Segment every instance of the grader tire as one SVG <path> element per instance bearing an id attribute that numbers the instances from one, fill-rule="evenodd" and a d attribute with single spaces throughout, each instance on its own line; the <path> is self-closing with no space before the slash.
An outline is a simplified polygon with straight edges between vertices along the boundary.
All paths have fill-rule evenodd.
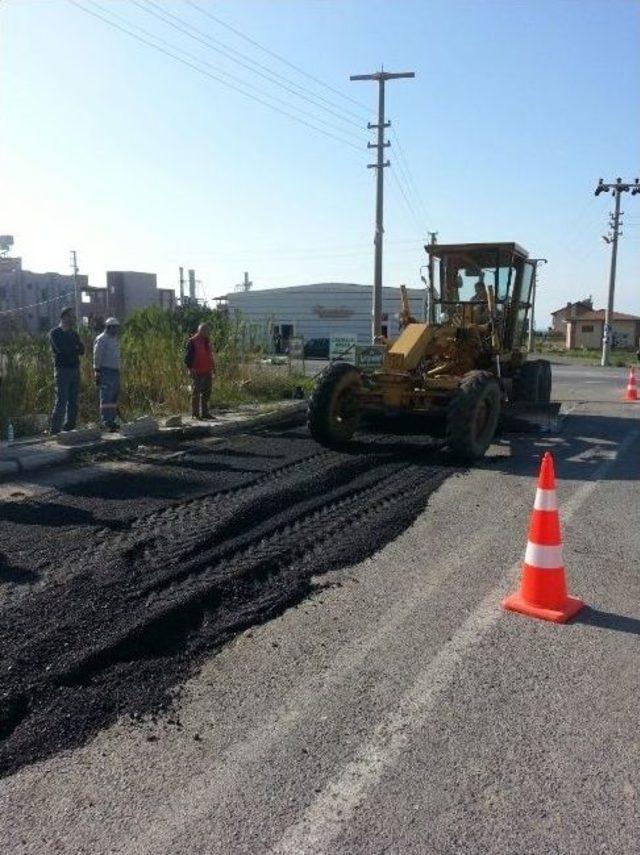
<path id="1" fill-rule="evenodd" d="M 550 363 L 546 360 L 532 360 L 523 364 L 516 385 L 516 400 L 536 404 L 548 404 L 551 399 L 552 376 Z"/>
<path id="2" fill-rule="evenodd" d="M 447 443 L 450 453 L 457 459 L 468 462 L 481 458 L 485 453 L 495 435 L 500 415 L 501 403 L 501 394 L 498 382 L 492 372 L 475 370 L 467 373 L 450 403 L 447 414 Z"/>
<path id="3" fill-rule="evenodd" d="M 309 401 L 307 417 L 308 428 L 313 438 L 322 445 L 332 448 L 339 448 L 348 443 L 358 426 L 361 414 L 358 399 L 362 384 L 360 372 L 350 364 L 342 362 L 335 362 L 325 369 L 318 380 Z"/>

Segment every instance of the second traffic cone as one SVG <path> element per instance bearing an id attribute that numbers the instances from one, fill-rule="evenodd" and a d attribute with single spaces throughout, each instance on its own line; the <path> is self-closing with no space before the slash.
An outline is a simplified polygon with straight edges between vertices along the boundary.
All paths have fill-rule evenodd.
<path id="1" fill-rule="evenodd" d="M 562 542 L 557 504 L 553 458 L 550 452 L 546 452 L 542 460 L 533 512 L 531 517 L 528 540 L 522 572 L 520 590 L 503 601 L 503 608 L 537 618 L 560 623 L 565 622 L 575 615 L 584 605 L 583 601 L 567 594 L 562 548 Z"/>
<path id="2" fill-rule="evenodd" d="M 638 393 L 636 381 L 635 370 L 633 366 L 630 366 L 629 371 L 628 382 L 625 396 L 623 400 L 626 401 L 638 401 Z"/>

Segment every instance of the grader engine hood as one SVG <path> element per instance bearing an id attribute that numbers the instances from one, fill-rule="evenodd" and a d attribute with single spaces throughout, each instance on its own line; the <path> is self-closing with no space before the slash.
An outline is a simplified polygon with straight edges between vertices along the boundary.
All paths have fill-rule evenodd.
<path id="1" fill-rule="evenodd" d="M 481 348 L 480 331 L 474 327 L 462 328 L 449 325 L 436 326 L 418 323 L 408 325 L 389 349 L 385 369 L 392 372 L 413 372 L 425 359 L 432 362 L 427 375 L 436 376 L 443 373 L 463 374 L 473 366 Z"/>
<path id="2" fill-rule="evenodd" d="M 388 369 L 394 371 L 413 371 L 424 357 L 429 344 L 433 339 L 433 328 L 421 323 L 408 324 L 388 351 Z"/>

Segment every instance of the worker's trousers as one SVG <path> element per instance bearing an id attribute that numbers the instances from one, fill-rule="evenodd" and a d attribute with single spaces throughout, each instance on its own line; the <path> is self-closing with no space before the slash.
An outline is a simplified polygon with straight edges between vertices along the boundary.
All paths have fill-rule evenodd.
<path id="1" fill-rule="evenodd" d="M 56 398 L 54 407 L 51 417 L 51 434 L 58 434 L 62 428 L 66 430 L 73 430 L 76 424 L 80 383 L 80 372 L 78 368 L 68 367 L 58 367 L 55 371 Z"/>
<path id="2" fill-rule="evenodd" d="M 209 401 L 212 390 L 212 376 L 210 372 L 206 374 L 192 374 L 192 415 L 194 418 L 207 417 L 209 414 Z"/>
<path id="3" fill-rule="evenodd" d="M 120 383 L 120 374 L 118 370 L 110 368 L 102 368 L 98 371 L 100 380 L 99 385 L 100 409 L 101 420 L 107 427 L 112 425 L 116 421 L 117 405 Z"/>

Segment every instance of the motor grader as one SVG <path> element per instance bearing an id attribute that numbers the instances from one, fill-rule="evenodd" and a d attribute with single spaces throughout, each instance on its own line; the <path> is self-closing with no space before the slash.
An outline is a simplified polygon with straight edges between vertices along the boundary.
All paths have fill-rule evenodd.
<path id="1" fill-rule="evenodd" d="M 308 427 L 313 437 L 324 446 L 341 447 L 351 440 L 363 416 L 370 414 L 425 414 L 425 432 L 429 432 L 429 425 L 444 422 L 445 442 L 453 456 L 468 461 L 482 457 L 496 434 L 501 417 L 519 402 L 543 410 L 549 405 L 551 392 L 551 369 L 546 360 L 527 361 L 523 350 L 535 268 L 526 251 L 514 242 L 500 243 L 437 244 L 424 247 L 430 257 L 429 299 L 425 322 L 417 322 L 412 316 L 405 289 L 401 288 L 400 333 L 397 340 L 375 339 L 384 351 L 380 367 L 368 373 L 343 360 L 331 363 L 318 378 L 308 406 Z"/>

